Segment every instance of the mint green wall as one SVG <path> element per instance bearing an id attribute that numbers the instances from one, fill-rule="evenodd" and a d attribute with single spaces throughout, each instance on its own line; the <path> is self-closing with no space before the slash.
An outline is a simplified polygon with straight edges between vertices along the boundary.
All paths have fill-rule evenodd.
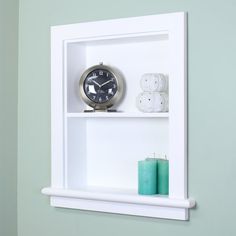
<path id="1" fill-rule="evenodd" d="M 17 223 L 16 220 L 17 213 L 16 198 L 17 200 L 16 191 L 17 150 L 17 72 L 18 28 L 18 0 L 0 0 L 0 236 L 16 236 Z"/>
<path id="2" fill-rule="evenodd" d="M 234 0 L 208 0 L 204 1 L 186 0 L 121 0 L 117 1 L 105 0 L 94 1 L 86 0 L 20 0 L 19 71 L 19 122 L 18 197 L 18 236 L 87 236 L 154 235 L 197 236 L 202 235 L 227 236 L 236 235 L 235 221 L 236 215 L 234 202 L 236 198 L 235 180 L 236 176 L 236 151 L 235 147 L 236 133 L 236 92 L 236 26 L 236 4 Z M 115 215 L 82 211 L 62 209 L 57 209 L 50 207 L 48 198 L 40 194 L 40 189 L 49 185 L 50 179 L 50 26 L 55 25 L 95 20 L 155 14 L 176 11 L 187 11 L 189 16 L 188 22 L 189 36 L 189 182 L 190 196 L 196 198 L 198 205 L 197 209 L 191 210 L 191 220 L 187 222 Z"/>

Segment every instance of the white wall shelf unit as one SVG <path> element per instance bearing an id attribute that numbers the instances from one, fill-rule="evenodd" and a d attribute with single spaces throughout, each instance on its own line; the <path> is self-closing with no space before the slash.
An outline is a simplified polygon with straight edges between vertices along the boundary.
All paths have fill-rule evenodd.
<path id="1" fill-rule="evenodd" d="M 102 21 L 83 23 L 52 27 L 51 32 L 51 186 L 43 189 L 42 193 L 50 196 L 52 206 L 141 216 L 183 220 L 189 219 L 189 208 L 195 207 L 195 200 L 188 198 L 187 190 L 187 92 L 186 13 L 175 13 Z M 87 107 L 79 97 L 77 92 L 79 79 L 82 73 L 89 67 L 97 64 L 101 61 L 108 65 L 116 67 L 124 74 L 126 87 L 125 95 L 121 103 L 116 108 L 119 112 L 83 112 Z M 147 196 L 137 195 L 137 162 L 153 152 L 167 154 L 169 161 L 169 196 L 153 195 Z M 169 80 L 169 112 L 159 113 L 141 113 L 136 107 L 136 97 L 141 91 L 139 83 L 141 75 L 148 72 L 168 74 Z"/>

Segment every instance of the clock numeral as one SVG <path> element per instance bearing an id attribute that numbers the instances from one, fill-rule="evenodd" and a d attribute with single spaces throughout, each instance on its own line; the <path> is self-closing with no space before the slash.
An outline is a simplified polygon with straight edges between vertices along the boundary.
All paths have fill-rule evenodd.
<path id="1" fill-rule="evenodd" d="M 103 71 L 101 69 L 99 72 L 99 75 L 103 76 L 101 75 L 103 75 Z"/>
<path id="2" fill-rule="evenodd" d="M 110 99 L 108 98 L 110 97 L 106 96 L 106 100 Z"/>
<path id="3" fill-rule="evenodd" d="M 115 89 L 117 87 L 116 84 L 113 84 L 113 88 Z"/>
<path id="4" fill-rule="evenodd" d="M 106 76 L 109 77 L 109 73 L 107 73 Z"/>
<path id="5" fill-rule="evenodd" d="M 95 97 L 97 96 L 93 95 L 93 99 L 97 98 Z"/>
<path id="6" fill-rule="evenodd" d="M 95 71 L 94 73 L 93 71 L 92 76 L 97 76 Z"/>
<path id="7" fill-rule="evenodd" d="M 114 93 L 111 88 L 110 90 L 109 88 L 108 92 L 109 94 L 114 95 Z"/>
<path id="8" fill-rule="evenodd" d="M 102 102 L 102 98 L 100 96 L 99 98 L 99 102 Z"/>

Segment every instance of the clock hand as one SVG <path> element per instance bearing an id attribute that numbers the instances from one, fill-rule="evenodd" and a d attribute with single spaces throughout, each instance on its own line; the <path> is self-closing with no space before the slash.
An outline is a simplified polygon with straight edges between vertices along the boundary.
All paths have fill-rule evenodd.
<path id="1" fill-rule="evenodd" d="M 113 80 L 110 80 L 106 82 L 101 85 L 101 87 L 107 84 Z"/>
<path id="2" fill-rule="evenodd" d="M 101 85 L 97 82 L 93 80 L 91 81 L 98 86 L 99 86 L 100 89 L 102 85 Z"/>
<path id="3" fill-rule="evenodd" d="M 95 84 L 100 88 L 101 88 L 101 85 L 97 82 L 93 80 L 99 77 L 95 75 L 96 76 L 93 76 L 89 77 L 89 81 L 93 82 Z"/>
<path id="4" fill-rule="evenodd" d="M 96 76 L 92 76 L 88 78 L 92 80 L 94 79 L 98 77 L 99 76 L 94 75 Z"/>

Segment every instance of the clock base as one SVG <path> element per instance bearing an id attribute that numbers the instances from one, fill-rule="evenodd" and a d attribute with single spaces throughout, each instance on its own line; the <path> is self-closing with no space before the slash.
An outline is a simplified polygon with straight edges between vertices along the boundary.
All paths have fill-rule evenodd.
<path id="1" fill-rule="evenodd" d="M 117 112 L 117 110 L 113 109 L 95 109 L 91 110 L 84 110 L 84 112 Z"/>

